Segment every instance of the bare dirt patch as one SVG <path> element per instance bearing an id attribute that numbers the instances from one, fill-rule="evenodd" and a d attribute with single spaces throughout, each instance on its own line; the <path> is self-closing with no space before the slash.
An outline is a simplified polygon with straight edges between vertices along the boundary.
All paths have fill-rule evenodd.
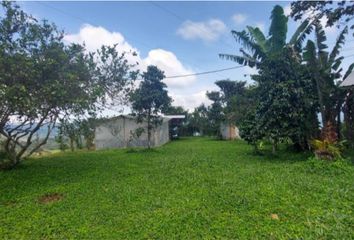
<path id="1" fill-rule="evenodd" d="M 57 193 L 48 193 L 50 194 L 46 194 L 38 198 L 39 203 L 46 204 L 59 201 L 63 199 L 64 198 L 63 194 Z"/>

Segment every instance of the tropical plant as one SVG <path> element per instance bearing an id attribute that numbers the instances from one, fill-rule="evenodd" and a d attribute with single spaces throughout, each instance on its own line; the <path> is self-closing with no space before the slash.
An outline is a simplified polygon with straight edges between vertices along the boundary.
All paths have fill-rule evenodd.
<path id="1" fill-rule="evenodd" d="M 327 140 L 322 140 L 316 139 L 311 141 L 311 144 L 314 150 L 315 155 L 317 159 L 332 160 L 340 159 L 342 158 L 341 153 L 341 145 L 337 144 L 339 143 L 334 143 Z"/>
<path id="2" fill-rule="evenodd" d="M 307 36 L 313 29 L 313 20 L 306 20 L 302 23 L 300 25 L 295 32 L 288 43 L 286 43 L 287 33 L 287 26 L 288 18 L 284 15 L 284 11 L 282 7 L 276 4 L 271 14 L 271 22 L 268 37 L 257 27 L 246 26 L 247 30 L 237 31 L 232 30 L 231 33 L 233 35 L 237 42 L 241 43 L 243 47 L 240 50 L 242 55 L 226 54 L 219 54 L 219 57 L 228 60 L 234 61 L 242 65 L 259 68 L 259 67 L 263 60 L 277 54 L 287 45 L 292 47 L 296 53 L 301 53 L 302 44 Z"/>
<path id="3" fill-rule="evenodd" d="M 291 139 L 295 146 L 300 149 L 304 149 L 308 148 L 308 139 L 310 139 L 315 135 L 315 131 L 318 127 L 317 117 L 315 113 L 316 102 L 312 94 L 313 87 L 310 80 L 307 76 L 306 69 L 304 69 L 299 60 L 293 57 L 293 50 L 287 47 L 283 52 L 273 59 L 264 60 L 259 70 L 259 75 L 254 76 L 255 80 L 259 83 L 259 96 L 258 103 L 254 112 L 255 116 L 251 118 L 255 125 L 255 129 L 260 132 L 255 136 L 263 137 L 270 141 L 273 145 L 273 153 L 276 150 L 278 143 L 287 141 Z"/>
<path id="4" fill-rule="evenodd" d="M 273 151 L 274 153 L 279 142 L 287 141 L 291 139 L 296 147 L 303 149 L 308 147 L 308 139 L 312 138 L 315 131 L 318 127 L 316 112 L 316 99 L 312 99 L 314 86 L 308 79 L 307 71 L 301 64 L 301 52 L 302 44 L 308 34 L 313 30 L 314 26 L 313 21 L 307 20 L 303 22 L 295 32 L 288 43 L 286 43 L 287 31 L 287 19 L 281 6 L 275 6 L 271 14 L 271 23 L 269 31 L 269 36 L 267 37 L 257 28 L 247 27 L 247 31 L 238 32 L 232 31 L 237 41 L 244 46 L 240 50 L 242 54 L 241 56 L 226 54 L 220 54 L 220 57 L 235 61 L 243 65 L 258 68 L 258 74 L 251 77 L 257 82 L 258 95 L 255 106 L 246 116 L 250 119 L 245 119 L 241 126 L 241 136 L 254 145 L 264 137 L 273 144 Z"/>
<path id="5" fill-rule="evenodd" d="M 291 3 L 291 11 L 292 9 L 291 16 L 296 20 L 301 20 L 305 15 L 312 17 L 318 18 L 326 17 L 326 26 L 332 26 L 336 24 L 348 25 L 354 18 L 354 6 L 353 1 L 295 1 Z M 353 29 L 354 27 L 353 23 L 351 23 L 351 29 Z"/>
<path id="6" fill-rule="evenodd" d="M 328 124 L 337 126 L 337 134 L 339 138 L 340 117 L 341 107 L 343 103 L 345 93 L 339 86 L 339 82 L 342 70 L 341 65 L 343 58 L 340 54 L 340 50 L 345 41 L 345 36 L 349 29 L 346 27 L 342 30 L 338 37 L 332 50 L 329 53 L 328 47 L 325 43 L 327 39 L 323 27 L 317 19 L 314 23 L 315 27 L 315 37 L 316 41 L 308 40 L 303 55 L 303 59 L 306 63 L 310 71 L 312 80 L 316 86 L 318 100 L 322 123 L 324 129 Z"/>

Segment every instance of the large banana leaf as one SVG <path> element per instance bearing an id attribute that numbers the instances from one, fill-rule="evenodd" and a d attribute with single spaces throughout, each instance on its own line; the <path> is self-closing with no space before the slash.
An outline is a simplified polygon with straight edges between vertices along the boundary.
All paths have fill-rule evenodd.
<path id="1" fill-rule="evenodd" d="M 219 54 L 219 57 L 239 63 L 241 65 L 252 67 L 255 67 L 260 62 L 257 62 L 254 58 L 250 58 L 245 56 L 241 56 L 229 54 Z"/>
<path id="2" fill-rule="evenodd" d="M 307 35 L 309 35 L 312 31 L 314 27 L 313 21 L 307 20 L 305 20 L 297 29 L 295 33 L 293 35 L 289 42 L 290 45 L 293 45 L 296 51 L 300 52 L 302 48 L 302 45 Z"/>
<path id="3" fill-rule="evenodd" d="M 283 49 L 286 44 L 287 26 L 288 18 L 284 15 L 284 11 L 282 7 L 278 5 L 273 8 L 271 15 L 271 23 L 269 31 L 269 36 L 270 36 L 269 40 L 270 50 L 273 54 L 274 53 L 278 52 Z"/>
<path id="4" fill-rule="evenodd" d="M 250 26 L 247 26 L 247 29 L 250 35 L 257 45 L 259 46 L 261 52 L 265 53 L 270 49 L 267 49 L 267 40 L 263 33 L 262 32 L 258 27 L 254 28 Z"/>
<path id="5" fill-rule="evenodd" d="M 353 70 L 354 68 L 354 63 L 352 63 L 349 67 L 345 74 L 344 73 L 343 80 L 346 79 Z"/>
<path id="6" fill-rule="evenodd" d="M 346 26 L 342 31 L 337 38 L 335 45 L 332 50 L 330 54 L 328 62 L 329 61 L 331 63 L 335 61 L 335 59 L 338 55 L 340 51 L 340 50 L 345 42 L 345 34 L 349 33 L 348 32 L 348 27 Z"/>

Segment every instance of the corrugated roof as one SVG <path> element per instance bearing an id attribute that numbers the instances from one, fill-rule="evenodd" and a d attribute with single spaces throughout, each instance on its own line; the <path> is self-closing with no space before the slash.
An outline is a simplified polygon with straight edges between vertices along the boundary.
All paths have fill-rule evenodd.
<path id="1" fill-rule="evenodd" d="M 347 77 L 340 85 L 341 87 L 345 87 L 354 86 L 354 71 L 350 73 Z"/>
<path id="2" fill-rule="evenodd" d="M 115 116 L 101 120 L 101 122 L 107 122 L 118 119 L 123 118 L 135 120 L 136 118 L 136 116 L 130 115 L 117 115 L 119 116 Z M 166 121 L 170 121 L 172 119 L 184 119 L 185 117 L 185 115 L 163 115 L 165 116 L 161 116 L 164 122 Z"/>

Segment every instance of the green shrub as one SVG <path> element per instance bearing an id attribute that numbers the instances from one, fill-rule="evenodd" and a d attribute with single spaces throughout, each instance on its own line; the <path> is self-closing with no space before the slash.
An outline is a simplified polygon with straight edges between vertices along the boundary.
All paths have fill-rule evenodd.
<path id="1" fill-rule="evenodd" d="M 333 160 L 342 159 L 342 154 L 341 156 L 342 148 L 342 143 L 331 143 L 330 141 L 326 140 L 320 140 L 316 139 L 311 141 L 311 144 L 314 150 L 315 155 L 317 159 L 329 160 Z"/>

